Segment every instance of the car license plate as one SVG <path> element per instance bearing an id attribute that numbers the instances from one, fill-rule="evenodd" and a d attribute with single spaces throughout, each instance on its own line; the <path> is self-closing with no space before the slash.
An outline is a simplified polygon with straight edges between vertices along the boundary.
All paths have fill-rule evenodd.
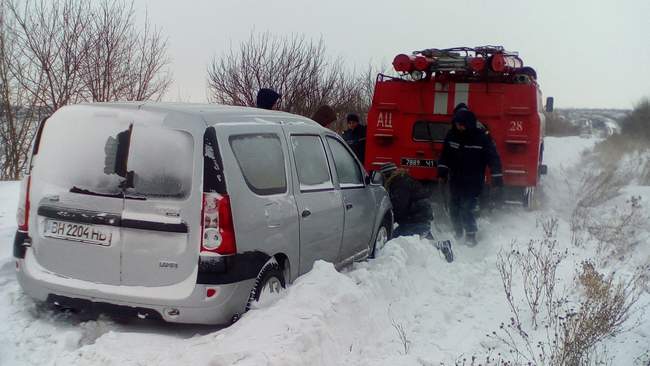
<path id="1" fill-rule="evenodd" d="M 401 158 L 401 165 L 403 166 L 410 167 L 414 167 L 435 168 L 437 165 L 436 160 L 432 159 L 407 158 Z"/>
<path id="2" fill-rule="evenodd" d="M 110 246 L 113 235 L 111 228 L 86 224 L 74 223 L 52 220 L 47 220 L 45 226 L 44 236 L 49 237 L 67 240 L 84 242 L 94 244 L 105 246 Z"/>

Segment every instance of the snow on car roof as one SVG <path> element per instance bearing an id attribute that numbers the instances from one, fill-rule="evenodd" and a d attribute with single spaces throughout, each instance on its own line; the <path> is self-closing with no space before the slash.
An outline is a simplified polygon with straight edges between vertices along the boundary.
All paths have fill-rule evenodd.
<path id="1" fill-rule="evenodd" d="M 164 113 L 179 113 L 191 115 L 202 118 L 208 125 L 224 123 L 260 123 L 262 119 L 267 123 L 298 122 L 306 123 L 317 127 L 321 127 L 319 124 L 305 117 L 281 111 L 269 110 L 251 107 L 222 105 L 218 104 L 196 103 L 150 102 L 110 102 L 108 103 L 95 103 L 83 104 L 83 106 L 123 109 L 136 109 L 140 110 Z"/>

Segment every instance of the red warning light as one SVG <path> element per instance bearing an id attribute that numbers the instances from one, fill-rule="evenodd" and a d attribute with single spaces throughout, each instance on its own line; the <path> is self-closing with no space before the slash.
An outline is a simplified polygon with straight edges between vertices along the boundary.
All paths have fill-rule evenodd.
<path id="1" fill-rule="evenodd" d="M 393 65 L 394 69 L 398 72 L 404 72 L 409 73 L 414 70 L 412 69 L 414 68 L 413 61 L 413 57 L 405 54 L 400 54 L 395 57 L 393 61 Z"/>

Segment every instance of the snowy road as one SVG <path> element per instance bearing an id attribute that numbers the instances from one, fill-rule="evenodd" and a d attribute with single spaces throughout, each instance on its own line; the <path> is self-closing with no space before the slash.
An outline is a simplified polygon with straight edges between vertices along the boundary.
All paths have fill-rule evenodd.
<path id="1" fill-rule="evenodd" d="M 40 308 L 23 295 L 15 279 L 11 248 L 15 224 L 14 216 L 18 184 L 11 182 L 0 183 L 0 356 L 0 365 L 212 365 L 429 365 L 452 364 L 461 355 L 481 354 L 485 347 L 493 346 L 485 335 L 493 331 L 509 316 L 495 262 L 499 249 L 515 239 L 526 240 L 540 234 L 536 224 L 541 215 L 560 217 L 559 239 L 568 245 L 569 234 L 567 220 L 572 193 L 565 183 L 568 172 L 575 171 L 580 158 L 595 140 L 575 138 L 547 138 L 545 159 L 549 167 L 549 176 L 542 182 L 547 201 L 538 212 L 526 212 L 520 209 L 506 209 L 480 220 L 482 231 L 478 247 L 455 246 L 456 262 L 448 265 L 429 243 L 412 238 L 398 238 L 389 243 L 379 257 L 339 273 L 329 263 L 318 262 L 312 271 L 298 279 L 281 298 L 267 307 L 251 311 L 233 326 L 223 329 L 139 321 L 121 324 L 102 318 L 97 321 L 81 322 L 73 316 L 54 313 Z M 614 365 L 632 365 L 635 358 L 650 348 L 650 318 L 647 308 L 639 327 L 619 339 L 611 340 L 610 355 L 615 357 Z M 395 327 L 403 327 L 409 348 L 407 353 Z M 570 257 L 576 262 L 593 254 L 577 252 Z M 648 242 L 638 258 L 649 258 Z M 563 274 L 568 278 L 573 274 L 570 268 Z"/>

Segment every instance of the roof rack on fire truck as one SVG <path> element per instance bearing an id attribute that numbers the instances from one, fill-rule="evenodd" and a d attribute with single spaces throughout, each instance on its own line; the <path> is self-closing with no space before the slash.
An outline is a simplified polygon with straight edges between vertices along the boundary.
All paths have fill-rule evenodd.
<path id="1" fill-rule="evenodd" d="M 443 49 L 433 48 L 415 51 L 411 55 L 399 54 L 393 59 L 393 68 L 402 75 L 410 75 L 412 80 L 428 79 L 434 74 L 439 75 L 450 74 L 469 77 L 505 77 L 516 74 L 526 75 L 534 80 L 537 76 L 535 70 L 529 67 L 525 67 L 517 52 L 510 52 L 499 46 L 487 46 L 474 47 L 458 47 Z"/>

